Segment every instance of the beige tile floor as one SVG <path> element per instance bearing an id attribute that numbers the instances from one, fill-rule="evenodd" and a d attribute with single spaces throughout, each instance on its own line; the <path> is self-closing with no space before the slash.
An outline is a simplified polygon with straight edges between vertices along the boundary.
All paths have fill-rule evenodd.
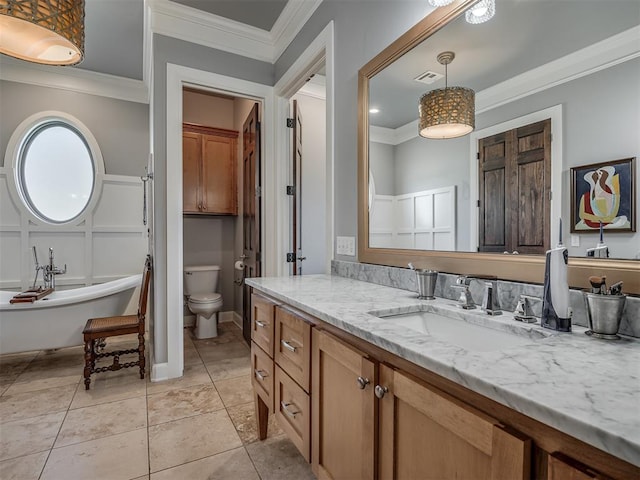
<path id="1" fill-rule="evenodd" d="M 270 420 L 269 437 L 261 442 L 257 438 L 250 381 L 250 353 L 239 328 L 233 323 L 220 323 L 218 338 L 198 341 L 185 329 L 184 346 L 185 370 L 182 378 L 154 383 L 139 379 L 136 368 L 92 375 L 91 390 L 85 391 L 82 379 L 83 347 L 0 356 L 0 479 L 5 480 L 71 480 L 75 479 L 140 480 L 220 479 L 225 480 L 261 479 L 294 480 L 314 479 L 310 467 L 274 422 Z M 122 337 L 109 343 L 135 344 L 135 338 Z"/>

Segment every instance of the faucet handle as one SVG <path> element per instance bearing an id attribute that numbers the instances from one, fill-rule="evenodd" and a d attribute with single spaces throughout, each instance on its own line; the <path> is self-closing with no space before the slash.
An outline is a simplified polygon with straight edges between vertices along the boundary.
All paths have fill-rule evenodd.
<path id="1" fill-rule="evenodd" d="M 471 281 L 471 278 L 465 275 L 459 275 L 456 280 L 456 284 L 458 285 L 469 286 Z"/>

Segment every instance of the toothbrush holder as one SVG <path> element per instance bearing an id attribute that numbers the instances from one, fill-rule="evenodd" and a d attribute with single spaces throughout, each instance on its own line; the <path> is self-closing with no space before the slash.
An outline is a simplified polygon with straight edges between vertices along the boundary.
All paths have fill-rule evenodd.
<path id="1" fill-rule="evenodd" d="M 617 334 L 621 321 L 626 299 L 626 295 L 622 294 L 618 295 L 606 295 L 587 292 L 583 292 L 585 301 L 590 330 L 585 333 L 597 338 L 608 339 L 617 339 L 621 338 Z"/>
<path id="2" fill-rule="evenodd" d="M 437 271 L 422 269 L 415 269 L 416 274 L 418 287 L 418 299 L 422 299 L 431 300 L 435 299 L 435 290 L 437 277 L 438 273 Z"/>

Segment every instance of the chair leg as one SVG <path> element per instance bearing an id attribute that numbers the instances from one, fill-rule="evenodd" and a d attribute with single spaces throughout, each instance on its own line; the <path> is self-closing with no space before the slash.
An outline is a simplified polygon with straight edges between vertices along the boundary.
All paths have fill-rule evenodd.
<path id="1" fill-rule="evenodd" d="M 139 356 L 139 360 L 140 378 L 144 380 L 145 374 L 145 342 L 143 333 L 139 333 L 138 336 L 139 344 L 138 348 Z"/>
<path id="2" fill-rule="evenodd" d="M 90 384 L 91 380 L 90 378 L 92 370 L 93 358 L 93 340 L 85 338 L 85 343 L 84 350 L 85 354 L 84 356 L 85 360 L 84 373 L 84 378 L 85 390 L 90 390 Z"/>

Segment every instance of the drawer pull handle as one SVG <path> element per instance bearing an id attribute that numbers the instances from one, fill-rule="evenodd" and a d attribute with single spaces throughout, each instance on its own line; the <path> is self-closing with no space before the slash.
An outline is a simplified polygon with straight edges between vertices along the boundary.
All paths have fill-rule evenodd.
<path id="1" fill-rule="evenodd" d="M 281 340 L 281 344 L 290 351 L 295 353 L 297 349 L 296 347 L 292 345 L 288 342 L 284 340 Z"/>
<path id="2" fill-rule="evenodd" d="M 291 403 L 286 403 L 282 400 L 281 405 L 281 406 L 284 412 L 290 417 L 295 419 L 296 415 L 301 412 L 297 410 L 296 411 L 292 411 L 287 407 L 294 406 L 295 408 L 295 404 Z"/>
<path id="3" fill-rule="evenodd" d="M 266 327 L 267 324 L 264 322 L 257 320 L 255 320 L 255 322 L 257 326 L 262 328 Z"/>
<path id="4" fill-rule="evenodd" d="M 361 376 L 357 377 L 357 382 L 359 389 L 363 390 L 370 382 L 370 380 Z"/>
<path id="5" fill-rule="evenodd" d="M 256 369 L 255 372 L 256 377 L 262 381 L 264 381 L 267 376 L 268 378 L 268 373 L 263 370 Z"/>

